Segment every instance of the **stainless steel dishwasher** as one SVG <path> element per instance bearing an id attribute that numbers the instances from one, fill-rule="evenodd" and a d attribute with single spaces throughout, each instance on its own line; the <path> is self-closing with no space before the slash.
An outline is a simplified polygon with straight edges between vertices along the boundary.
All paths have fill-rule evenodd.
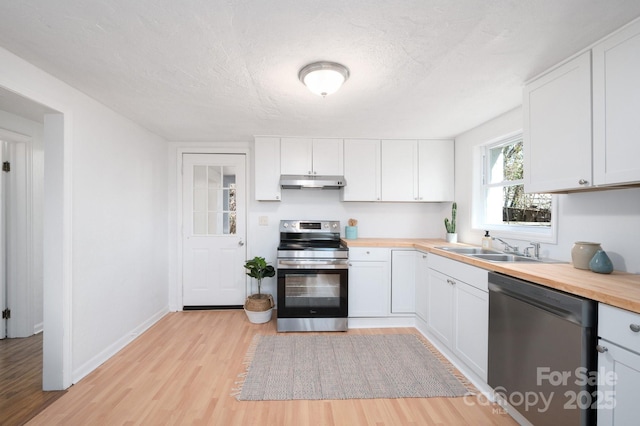
<path id="1" fill-rule="evenodd" d="M 595 411 L 591 407 L 597 403 L 595 372 L 597 368 L 597 302 L 494 272 L 489 272 L 489 324 L 488 383 L 498 395 L 508 402 L 533 425 L 594 425 L 596 420 Z"/>

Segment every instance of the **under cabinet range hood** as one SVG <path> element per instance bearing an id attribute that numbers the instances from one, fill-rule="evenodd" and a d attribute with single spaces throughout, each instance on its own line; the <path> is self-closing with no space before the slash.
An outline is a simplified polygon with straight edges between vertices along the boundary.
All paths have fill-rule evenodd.
<path id="1" fill-rule="evenodd" d="M 320 175 L 281 175 L 280 182 L 281 187 L 285 189 L 317 188 L 324 189 L 339 189 L 346 185 L 346 181 L 344 176 Z"/>

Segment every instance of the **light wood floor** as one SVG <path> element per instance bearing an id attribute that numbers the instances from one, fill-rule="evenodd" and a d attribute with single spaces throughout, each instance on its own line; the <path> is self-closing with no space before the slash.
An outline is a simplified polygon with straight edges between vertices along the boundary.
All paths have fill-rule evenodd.
<path id="1" fill-rule="evenodd" d="M 237 401 L 231 392 L 237 387 L 238 375 L 246 370 L 242 361 L 255 334 L 275 334 L 275 320 L 268 324 L 258 325 L 249 323 L 242 310 L 228 311 L 196 311 L 171 313 L 119 353 L 80 382 L 69 389 L 67 393 L 32 420 L 29 425 L 162 425 L 166 424 L 211 425 L 297 425 L 516 425 L 513 419 L 493 407 L 462 398 L 425 398 L 307 401 Z M 347 331 L 351 334 L 406 333 L 408 329 L 368 329 Z"/>
<path id="2" fill-rule="evenodd" d="M 47 406 L 66 392 L 42 392 L 42 333 L 26 338 L 0 340 L 0 425 L 5 426 L 22 425 Z"/>

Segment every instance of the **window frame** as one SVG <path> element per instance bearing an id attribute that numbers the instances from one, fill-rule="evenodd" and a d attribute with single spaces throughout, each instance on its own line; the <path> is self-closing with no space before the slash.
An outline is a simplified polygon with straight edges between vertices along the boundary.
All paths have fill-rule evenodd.
<path id="1" fill-rule="evenodd" d="M 487 189 L 498 185 L 486 183 L 488 179 L 489 153 L 490 149 L 509 144 L 523 139 L 522 129 L 493 139 L 477 146 L 476 157 L 474 163 L 476 170 L 474 181 L 478 183 L 474 187 L 475 196 L 473 222 L 472 228 L 479 231 L 489 231 L 496 236 L 518 240 L 529 240 L 547 243 L 557 243 L 558 205 L 559 201 L 557 195 L 551 194 L 551 223 L 549 227 L 508 224 L 494 224 L 486 223 Z M 524 180 L 514 181 L 515 182 L 524 184 Z"/>

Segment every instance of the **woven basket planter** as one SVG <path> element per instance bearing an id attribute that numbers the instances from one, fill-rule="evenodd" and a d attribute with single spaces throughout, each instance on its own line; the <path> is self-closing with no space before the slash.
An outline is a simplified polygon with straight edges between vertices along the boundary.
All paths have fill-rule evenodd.
<path id="1" fill-rule="evenodd" d="M 269 322 L 271 318 L 274 305 L 273 297 L 269 294 L 255 294 L 248 297 L 245 302 L 244 309 L 250 322 L 259 324 Z"/>

